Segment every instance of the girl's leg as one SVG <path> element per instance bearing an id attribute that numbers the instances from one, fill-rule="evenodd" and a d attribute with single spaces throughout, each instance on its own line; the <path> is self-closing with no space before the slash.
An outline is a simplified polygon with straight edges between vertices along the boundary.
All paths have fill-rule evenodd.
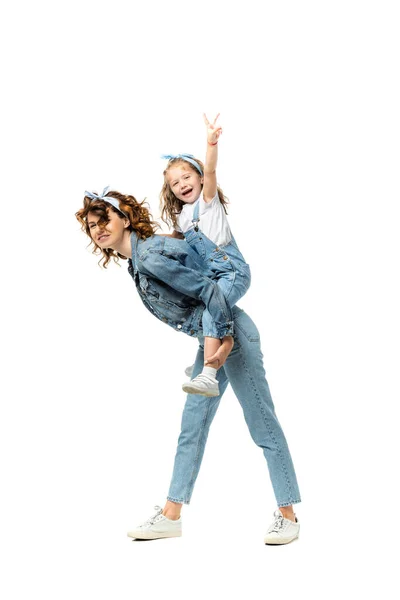
<path id="1" fill-rule="evenodd" d="M 200 376 L 194 381 L 184 384 L 183 388 L 185 392 L 207 395 L 207 396 L 218 395 L 219 391 L 215 378 L 216 372 L 222 365 L 215 359 L 215 355 L 221 346 L 221 342 L 215 334 L 216 330 L 214 322 L 210 313 L 207 309 L 203 311 L 202 323 L 205 339 L 205 357 L 204 368 Z M 250 285 L 251 278 L 249 268 L 240 263 L 238 271 L 233 265 L 223 260 L 226 256 L 220 259 L 220 265 L 221 269 L 217 283 L 231 309 L 235 304 L 246 292 Z M 235 253 L 235 248 L 231 248 L 231 252 Z M 194 374 L 189 372 L 188 375 L 191 376 Z M 232 342 L 233 347 L 233 338 L 231 338 Z"/>
<path id="2" fill-rule="evenodd" d="M 217 282 L 219 287 L 223 293 L 225 298 L 232 309 L 240 298 L 246 293 L 250 285 L 250 271 L 243 273 L 237 272 L 234 270 L 227 270 L 221 278 Z M 214 338 L 205 337 L 205 365 L 218 369 L 221 365 L 215 360 L 211 362 L 207 360 L 214 355 L 220 348 L 222 341 Z M 211 315 L 206 309 L 203 314 L 202 322 L 204 331 L 207 335 L 209 331 L 213 330 L 213 323 Z M 232 348 L 233 346 L 233 337 L 232 339 Z"/>
<path id="3" fill-rule="evenodd" d="M 204 336 L 204 364 L 200 372 L 196 375 L 193 370 L 191 380 L 183 384 L 182 388 L 185 393 L 196 395 L 200 395 L 208 397 L 218 397 L 220 393 L 217 377 L 217 371 L 220 365 L 218 360 L 207 361 L 208 357 L 213 357 L 221 345 L 221 341 L 218 337 L 214 323 L 209 312 L 204 309 L 202 321 Z"/>
<path id="4" fill-rule="evenodd" d="M 220 347 L 222 342 L 220 339 L 206 336 L 204 339 L 204 364 L 211 368 L 218 369 L 220 365 L 219 366 L 218 360 L 211 362 L 208 361 L 208 358 L 212 357 L 217 351 Z"/>
<path id="5" fill-rule="evenodd" d="M 210 313 L 204 309 L 202 321 L 204 336 L 204 353 L 205 359 L 203 368 L 197 376 L 192 371 L 192 377 L 191 381 L 183 383 L 182 389 L 187 393 L 198 395 L 203 395 L 207 397 L 215 397 L 219 396 L 219 388 L 217 374 L 218 369 L 223 365 L 220 361 L 215 359 L 215 355 L 221 347 L 222 340 L 217 337 L 215 326 Z M 233 345 L 233 336 L 224 336 L 231 340 L 231 348 Z"/>

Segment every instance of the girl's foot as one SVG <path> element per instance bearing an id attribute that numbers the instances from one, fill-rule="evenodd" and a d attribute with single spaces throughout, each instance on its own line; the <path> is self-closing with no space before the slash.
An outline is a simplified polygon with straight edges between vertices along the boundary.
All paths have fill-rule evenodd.
<path id="1" fill-rule="evenodd" d="M 209 375 L 203 372 L 196 377 L 192 380 L 183 384 L 182 388 L 184 392 L 188 393 L 193 394 L 201 395 L 209 397 L 214 397 L 219 395 L 219 388 L 217 379 L 211 375 Z"/>
<path id="2" fill-rule="evenodd" d="M 186 382 L 182 387 L 185 392 L 189 393 L 202 395 L 210 397 L 219 396 L 219 387 L 217 379 L 216 380 L 217 369 L 206 366 L 204 366 L 202 371 L 199 375 L 189 382 Z"/>
<path id="3" fill-rule="evenodd" d="M 190 379 L 193 373 L 194 365 L 192 365 L 188 367 L 185 369 L 185 373 Z"/>

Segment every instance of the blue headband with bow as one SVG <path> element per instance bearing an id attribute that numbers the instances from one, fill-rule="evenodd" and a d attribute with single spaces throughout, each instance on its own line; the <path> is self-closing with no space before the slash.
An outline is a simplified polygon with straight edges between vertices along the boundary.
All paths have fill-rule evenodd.
<path id="1" fill-rule="evenodd" d="M 100 200 L 110 204 L 126 217 L 129 218 L 127 214 L 123 211 L 120 209 L 120 205 L 119 200 L 115 199 L 116 198 L 106 196 L 109 190 L 109 186 L 108 186 L 103 190 L 102 195 L 97 195 L 97 194 L 93 192 L 85 191 L 85 196 L 86 196 L 93 200 Z"/>
<path id="2" fill-rule="evenodd" d="M 200 166 L 195 159 L 194 155 L 188 154 L 178 154 L 176 155 L 161 155 L 161 158 L 169 160 L 180 159 L 181 159 L 192 164 L 200 174 L 202 176 L 203 176 L 203 172 Z"/>

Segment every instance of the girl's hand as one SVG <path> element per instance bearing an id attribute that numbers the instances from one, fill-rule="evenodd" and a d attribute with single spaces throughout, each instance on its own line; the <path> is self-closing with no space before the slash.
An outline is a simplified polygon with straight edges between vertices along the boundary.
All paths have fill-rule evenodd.
<path id="1" fill-rule="evenodd" d="M 216 124 L 217 119 L 219 118 L 220 114 L 218 113 L 213 122 L 214 123 L 210 123 L 206 115 L 203 112 L 204 121 L 207 127 L 207 142 L 211 145 L 216 145 L 220 136 L 222 133 L 222 127 Z"/>

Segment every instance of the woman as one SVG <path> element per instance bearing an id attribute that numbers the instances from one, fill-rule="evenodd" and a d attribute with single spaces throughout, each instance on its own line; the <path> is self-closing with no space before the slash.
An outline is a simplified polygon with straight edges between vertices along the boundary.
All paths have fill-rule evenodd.
<path id="1" fill-rule="evenodd" d="M 211 360 L 219 360 L 220 368 L 217 375 L 220 392 L 219 396 L 211 397 L 189 394 L 185 405 L 172 478 L 166 504 L 163 509 L 156 507 L 156 514 L 147 521 L 128 533 L 129 537 L 144 539 L 180 536 L 182 531 L 181 504 L 189 504 L 202 459 L 209 429 L 224 392 L 229 382 L 240 403 L 251 435 L 256 444 L 263 449 L 278 506 L 273 521 L 264 538 L 265 544 L 287 544 L 298 537 L 300 526 L 293 510 L 293 504 L 301 502 L 295 471 L 284 434 L 277 418 L 264 371 L 258 330 L 248 315 L 237 307 L 230 308 L 207 267 L 185 241 L 162 235 L 155 235 L 156 223 L 152 221 L 148 209 L 133 197 L 106 189 L 101 196 L 86 191 L 83 207 L 75 215 L 94 245 L 94 253 L 101 253 L 104 268 L 111 259 L 128 259 L 129 270 L 143 303 L 157 318 L 178 330 L 199 338 L 199 347 L 193 371 L 194 376 L 201 372 L 204 360 L 204 341 L 201 328 L 203 310 L 207 308 L 214 320 L 215 326 L 223 343 Z"/>

